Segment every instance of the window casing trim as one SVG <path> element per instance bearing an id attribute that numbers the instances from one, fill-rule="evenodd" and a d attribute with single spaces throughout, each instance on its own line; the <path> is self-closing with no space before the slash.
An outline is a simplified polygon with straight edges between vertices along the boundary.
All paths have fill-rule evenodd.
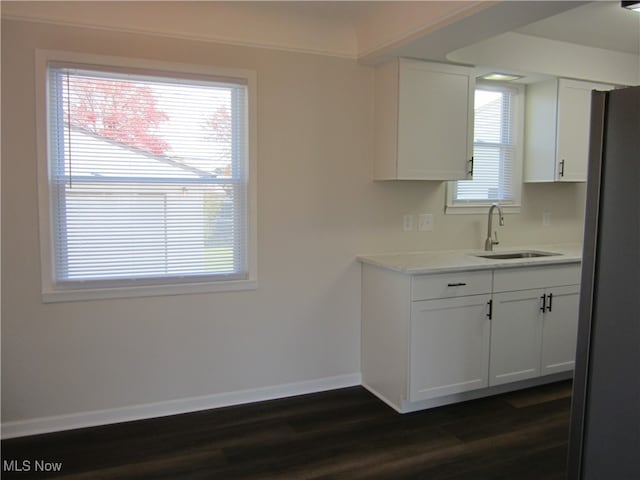
<path id="1" fill-rule="evenodd" d="M 504 214 L 520 214 L 521 204 L 523 163 L 524 147 L 524 121 L 525 115 L 524 108 L 525 85 L 499 82 L 477 82 L 475 89 L 502 91 L 509 89 L 515 93 L 513 100 L 514 104 L 513 127 L 514 142 L 516 146 L 514 162 L 512 166 L 513 200 L 509 201 L 489 200 L 458 201 L 454 202 L 453 193 L 455 186 L 455 182 L 447 182 L 445 197 L 445 214 L 481 214 L 486 213 L 488 207 L 494 203 L 500 203 Z"/>
<path id="2" fill-rule="evenodd" d="M 35 60 L 36 86 L 36 127 L 41 279 L 42 302 L 74 301 L 95 299 L 202 293 L 257 289 L 257 156 L 257 129 L 256 72 L 251 70 L 222 68 L 197 65 L 59 51 L 36 50 Z M 181 283 L 178 275 L 150 285 L 127 285 L 103 287 L 93 286 L 86 288 L 66 288 L 55 283 L 53 273 L 53 231 L 52 227 L 53 209 L 49 188 L 50 178 L 49 145 L 47 117 L 48 99 L 47 69 L 52 64 L 58 66 L 62 64 L 88 68 L 94 67 L 106 70 L 129 71 L 141 74 L 150 74 L 196 81 L 200 79 L 219 81 L 230 79 L 247 87 L 246 115 L 248 132 L 246 144 L 241 147 L 246 149 L 246 192 L 247 225 L 246 252 L 247 276 L 243 279 L 213 280 L 209 278 L 192 278 L 189 283 Z"/>

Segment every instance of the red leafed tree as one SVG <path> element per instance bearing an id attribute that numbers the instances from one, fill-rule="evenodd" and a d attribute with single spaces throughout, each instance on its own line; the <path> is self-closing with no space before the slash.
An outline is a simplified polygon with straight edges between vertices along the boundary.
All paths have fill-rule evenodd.
<path id="1" fill-rule="evenodd" d="M 218 156 L 218 160 L 224 162 L 226 165 L 217 169 L 218 175 L 231 176 L 231 160 L 232 138 L 233 134 L 232 127 L 232 120 L 231 113 L 225 104 L 217 107 L 211 116 L 206 119 L 204 123 L 205 137 L 209 140 L 215 142 L 219 145 Z"/>
<path id="2" fill-rule="evenodd" d="M 206 119 L 204 127 L 207 133 L 207 137 L 213 141 L 230 143 L 232 138 L 232 125 L 231 114 L 226 106 L 221 106 L 216 109 L 212 116 Z"/>
<path id="3" fill-rule="evenodd" d="M 168 150 L 169 146 L 164 140 L 153 133 L 154 128 L 169 117 L 157 108 L 157 102 L 150 87 L 132 82 L 75 77 L 70 79 L 69 90 L 69 121 L 71 125 L 81 127 L 103 137 L 155 154 L 162 154 Z"/>

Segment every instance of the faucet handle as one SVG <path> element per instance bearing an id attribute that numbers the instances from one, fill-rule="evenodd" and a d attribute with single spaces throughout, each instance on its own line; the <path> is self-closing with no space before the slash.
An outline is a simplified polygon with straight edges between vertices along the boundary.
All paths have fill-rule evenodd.
<path id="1" fill-rule="evenodd" d="M 494 245 L 498 245 L 499 243 L 497 233 L 497 231 L 494 231 L 494 239 L 496 239 L 492 241 L 493 246 Z"/>

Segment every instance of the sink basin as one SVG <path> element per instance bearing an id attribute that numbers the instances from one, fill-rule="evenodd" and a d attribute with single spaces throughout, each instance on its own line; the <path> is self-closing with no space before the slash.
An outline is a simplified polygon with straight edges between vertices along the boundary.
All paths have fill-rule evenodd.
<path id="1" fill-rule="evenodd" d="M 535 251 L 515 251 L 511 252 L 507 252 L 491 253 L 475 255 L 478 257 L 490 259 L 515 259 L 532 258 L 552 256 L 560 254 L 551 252 Z"/>

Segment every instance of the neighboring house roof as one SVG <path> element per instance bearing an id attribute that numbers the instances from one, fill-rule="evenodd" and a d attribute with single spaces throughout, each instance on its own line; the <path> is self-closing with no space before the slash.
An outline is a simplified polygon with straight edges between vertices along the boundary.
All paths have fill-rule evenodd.
<path id="1" fill-rule="evenodd" d="M 146 177 L 163 178 L 216 178 L 215 174 L 184 163 L 184 159 L 162 155 L 153 154 L 132 146 L 110 139 L 106 138 L 80 127 L 65 125 L 65 138 L 70 146 L 72 162 L 70 166 L 73 176 L 128 176 L 142 178 Z M 96 155 L 107 161 L 96 163 Z M 203 164 L 203 159 L 197 161 Z"/>
<path id="2" fill-rule="evenodd" d="M 474 141 L 474 143 L 500 142 L 501 129 L 492 122 L 487 123 L 485 117 L 493 118 L 500 118 L 502 107 L 502 98 L 497 98 L 475 109 Z M 485 119 L 485 121 L 479 120 L 481 119 Z"/>

